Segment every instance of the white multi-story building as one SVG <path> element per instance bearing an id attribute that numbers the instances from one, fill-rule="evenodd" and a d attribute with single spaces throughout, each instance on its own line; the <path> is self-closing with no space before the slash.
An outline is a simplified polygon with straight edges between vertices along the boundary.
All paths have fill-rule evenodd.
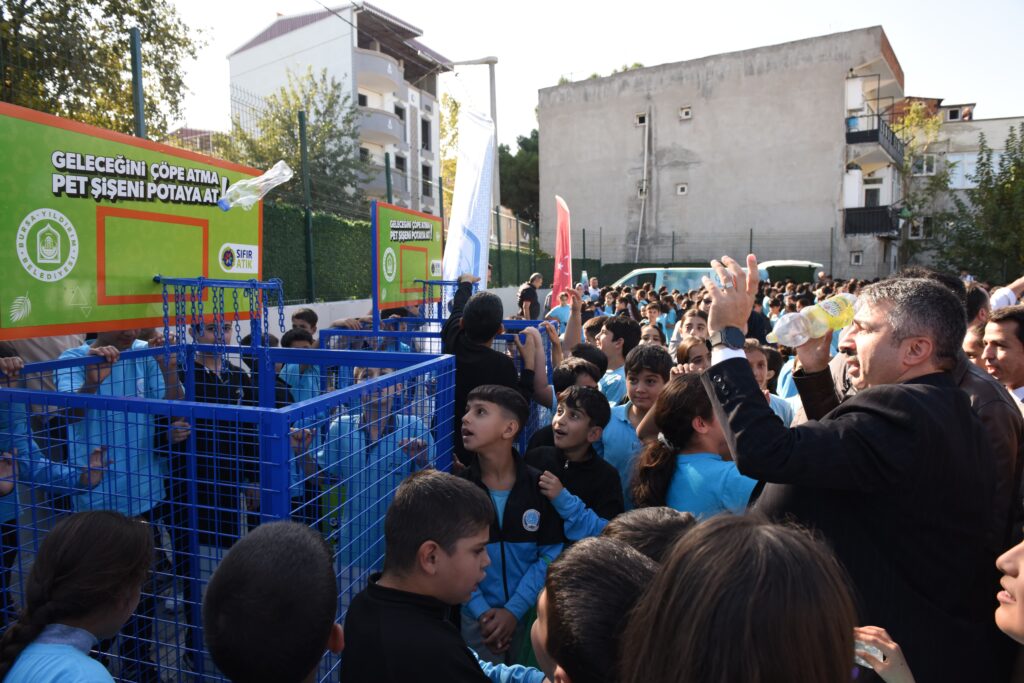
<path id="1" fill-rule="evenodd" d="M 437 76 L 451 69 L 451 62 L 417 40 L 422 34 L 421 30 L 367 3 L 355 3 L 342 7 L 280 18 L 229 56 L 231 87 L 264 98 L 286 85 L 288 72 L 301 75 L 311 66 L 315 75 L 324 69 L 348 91 L 359 110 L 360 154 L 377 170 L 363 189 L 367 196 L 386 199 L 385 152 L 390 155 L 392 166 L 392 196 L 396 204 L 436 215 L 441 212 L 439 137 L 440 113 L 437 100 Z"/>
<path id="2" fill-rule="evenodd" d="M 987 147 L 992 150 L 992 167 L 997 169 L 1010 129 L 1024 125 L 1024 117 L 1007 117 L 987 119 L 974 118 L 975 103 L 955 104 L 944 104 L 942 98 L 927 98 L 907 97 L 908 103 L 921 102 L 929 114 L 940 116 L 941 123 L 933 139 L 925 143 L 911 162 L 911 182 L 925 184 L 931 177 L 948 169 L 950 193 L 958 194 L 962 200 L 969 201 L 966 191 L 977 186 L 973 178 L 976 174 L 981 135 L 985 136 Z M 904 237 L 910 240 L 930 240 L 934 227 L 930 216 L 924 216 L 907 227 Z M 952 210 L 954 206 L 951 196 L 937 197 L 936 208 L 940 210 Z M 924 250 L 927 256 L 927 243 Z"/>
<path id="3" fill-rule="evenodd" d="M 900 191 L 898 168 L 903 162 L 904 144 L 893 134 L 888 117 L 894 104 L 903 98 L 904 73 L 881 26 L 688 61 L 638 69 L 544 89 L 539 92 L 541 247 L 552 252 L 555 232 L 554 194 L 564 197 L 572 212 L 573 228 L 601 235 L 604 262 L 663 262 L 674 261 L 702 261 L 725 254 L 744 255 L 750 247 L 763 259 L 797 258 L 822 262 L 837 277 L 873 278 L 888 273 L 895 263 Z"/>

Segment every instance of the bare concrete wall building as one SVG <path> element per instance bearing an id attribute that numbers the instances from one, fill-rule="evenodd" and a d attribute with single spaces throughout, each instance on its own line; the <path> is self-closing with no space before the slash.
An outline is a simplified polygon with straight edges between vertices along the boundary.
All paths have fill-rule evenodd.
<path id="1" fill-rule="evenodd" d="M 604 262 L 662 262 L 675 261 L 701 261 L 727 253 L 741 256 L 752 246 L 761 259 L 798 258 L 823 262 L 836 276 L 870 278 L 888 273 L 894 261 L 893 233 L 899 224 L 892 207 L 901 195 L 895 167 L 902 163 L 902 145 L 892 134 L 884 113 L 903 96 L 903 72 L 881 26 L 648 68 L 542 89 L 539 94 L 541 247 L 553 252 L 556 193 L 566 200 L 571 210 L 574 232 L 585 227 L 590 235 L 600 234 Z"/>

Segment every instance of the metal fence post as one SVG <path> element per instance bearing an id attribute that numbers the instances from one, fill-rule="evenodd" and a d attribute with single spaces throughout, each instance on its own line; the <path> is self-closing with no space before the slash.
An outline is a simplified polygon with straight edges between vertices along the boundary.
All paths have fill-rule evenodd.
<path id="1" fill-rule="evenodd" d="M 498 278 L 500 283 L 505 284 L 503 276 L 503 259 L 502 240 L 501 227 L 500 204 L 495 209 L 495 214 L 497 237 L 498 261 Z"/>
<path id="2" fill-rule="evenodd" d="M 671 259 L 674 264 L 675 262 L 675 255 L 676 237 L 676 233 L 673 231 L 671 234 Z"/>
<path id="3" fill-rule="evenodd" d="M 520 269 L 521 246 L 520 233 L 520 222 L 517 215 L 515 218 L 515 228 L 516 250 L 515 252 L 516 256 L 516 284 L 519 284 L 522 280 Z"/>
<path id="4" fill-rule="evenodd" d="M 587 253 L 586 244 L 586 230 L 584 227 L 582 230 L 582 257 L 585 262 L 586 259 L 586 251 Z"/>
<path id="5" fill-rule="evenodd" d="M 130 44 L 134 117 L 135 137 L 146 138 L 146 129 L 144 107 L 144 95 L 142 73 L 141 38 L 139 28 L 135 27 L 130 30 Z"/>
<path id="6" fill-rule="evenodd" d="M 829 265 L 829 276 L 834 278 L 834 250 L 835 226 L 831 226 L 830 231 L 830 242 Z"/>
<path id="7" fill-rule="evenodd" d="M 385 152 L 384 156 L 385 162 L 386 197 L 389 204 L 393 204 L 393 191 L 391 169 L 391 158 L 389 152 Z M 421 179 L 421 193 L 422 191 L 422 177 Z"/>
<path id="8" fill-rule="evenodd" d="M 539 249 L 539 229 L 536 224 L 532 224 L 531 227 L 532 228 L 531 232 L 533 236 L 531 240 L 531 274 L 537 272 L 537 263 L 536 265 L 537 252 Z"/>
<path id="9" fill-rule="evenodd" d="M 314 270 L 311 201 L 311 184 L 309 168 L 306 120 L 306 111 L 298 111 L 298 117 L 300 141 L 301 164 L 305 209 L 305 239 L 307 296 L 309 301 L 314 301 L 316 297 L 315 279 Z"/>

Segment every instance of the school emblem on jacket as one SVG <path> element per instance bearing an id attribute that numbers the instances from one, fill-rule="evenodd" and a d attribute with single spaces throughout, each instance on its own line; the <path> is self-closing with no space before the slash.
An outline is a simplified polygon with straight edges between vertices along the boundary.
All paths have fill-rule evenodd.
<path id="1" fill-rule="evenodd" d="M 540 513 L 535 509 L 529 509 L 524 512 L 522 519 L 523 528 L 527 531 L 534 532 L 539 529 L 540 517 Z"/>

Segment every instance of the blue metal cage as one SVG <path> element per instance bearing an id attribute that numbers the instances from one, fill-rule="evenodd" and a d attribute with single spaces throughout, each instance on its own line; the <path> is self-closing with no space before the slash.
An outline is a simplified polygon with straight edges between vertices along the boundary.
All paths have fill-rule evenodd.
<path id="1" fill-rule="evenodd" d="M 23 596 L 23 583 L 40 543 L 56 519 L 73 511 L 111 508 L 149 521 L 153 529 L 158 559 L 138 610 L 116 640 L 99 645 L 98 656 L 118 680 L 134 681 L 155 673 L 165 680 L 221 681 L 203 646 L 200 596 L 217 563 L 233 542 L 259 523 L 292 518 L 320 530 L 333 550 L 339 585 L 339 618 L 383 558 L 383 517 L 397 485 L 410 473 L 425 467 L 448 468 L 451 462 L 455 359 L 445 356 L 372 350 L 279 349 L 196 344 L 149 348 L 138 342 L 110 367 L 82 349 L 61 360 L 27 365 L 20 384 L 0 387 L 0 451 L 16 453 L 16 492 L 0 498 L 4 591 L 0 611 L 4 626 L 15 618 Z M 91 486 L 80 477 L 97 448 L 109 463 L 99 484 Z M 335 680 L 340 659 L 328 655 L 319 667 L 319 681 Z M 25 380 L 49 374 L 58 391 L 21 389 Z M 95 371 L 110 372 L 97 383 Z"/>
<path id="2" fill-rule="evenodd" d="M 321 348 L 379 352 L 414 352 L 434 354 L 443 354 L 441 332 L 441 325 L 435 320 L 424 318 L 405 317 L 381 320 L 381 330 L 376 334 L 367 326 L 359 330 L 344 328 L 320 329 L 318 342 Z M 523 360 L 514 351 L 514 338 L 518 336 L 522 342 L 522 332 L 528 327 L 538 327 L 542 321 L 532 320 L 507 320 L 502 322 L 505 332 L 495 338 L 492 348 L 512 356 L 518 370 L 522 370 Z M 538 429 L 550 423 L 551 417 L 550 410 L 531 400 L 530 420 L 520 433 L 517 442 L 520 453 L 524 453 L 530 438 Z M 552 343 L 548 335 L 542 332 L 540 336 L 544 346 L 545 369 L 547 383 L 551 385 L 554 366 L 552 360 Z M 555 321 L 549 321 L 557 330 L 559 324 Z"/>

